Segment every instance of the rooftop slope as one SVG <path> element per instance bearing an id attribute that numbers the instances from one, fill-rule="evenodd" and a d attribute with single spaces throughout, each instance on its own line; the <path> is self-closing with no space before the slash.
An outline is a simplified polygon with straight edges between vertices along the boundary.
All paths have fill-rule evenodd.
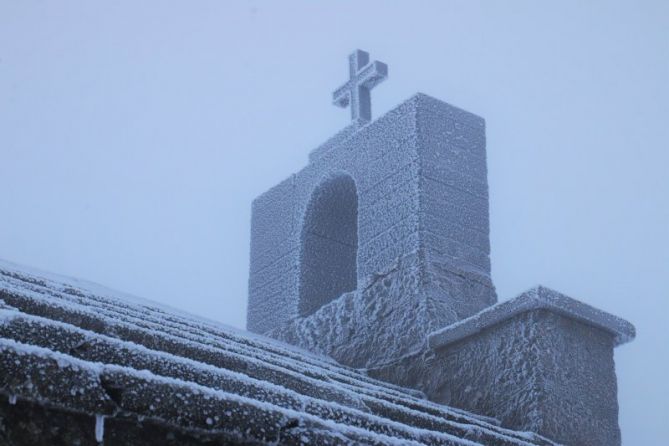
<path id="1" fill-rule="evenodd" d="M 287 345 L 115 292 L 94 284 L 38 272 L 0 261 L 0 395 L 0 444 L 98 444 L 168 445 L 231 444 L 311 444 L 550 445 L 555 444 L 537 435 L 503 429 L 493 420 L 425 401 L 422 394 L 375 380 L 359 371 L 339 365 L 331 359 L 313 355 Z"/>

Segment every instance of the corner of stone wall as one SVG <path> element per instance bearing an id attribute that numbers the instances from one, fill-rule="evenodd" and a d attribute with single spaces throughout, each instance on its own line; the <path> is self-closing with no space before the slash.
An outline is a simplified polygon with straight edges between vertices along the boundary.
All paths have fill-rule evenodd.
<path id="1" fill-rule="evenodd" d="M 572 445 L 613 446 L 620 444 L 616 380 L 613 347 L 634 338 L 634 327 L 626 321 L 543 287 L 538 287 L 516 298 L 491 307 L 469 318 L 432 333 L 424 349 L 390 364 L 367 371 L 372 377 L 421 390 L 433 401 L 499 419 L 503 426 L 518 430 L 533 431 L 559 442 Z"/>

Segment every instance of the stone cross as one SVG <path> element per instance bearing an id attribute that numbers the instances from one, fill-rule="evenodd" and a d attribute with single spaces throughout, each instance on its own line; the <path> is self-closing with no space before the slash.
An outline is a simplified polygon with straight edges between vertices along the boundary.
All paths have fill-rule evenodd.
<path id="1" fill-rule="evenodd" d="M 378 84 L 387 78 L 388 72 L 387 64 L 377 61 L 369 63 L 369 54 L 361 50 L 355 50 L 349 57 L 349 68 L 350 78 L 348 82 L 336 90 L 333 94 L 333 104 L 340 107 L 345 108 L 350 104 L 352 121 L 356 124 L 364 124 L 371 121 L 371 103 L 370 90 Z"/>

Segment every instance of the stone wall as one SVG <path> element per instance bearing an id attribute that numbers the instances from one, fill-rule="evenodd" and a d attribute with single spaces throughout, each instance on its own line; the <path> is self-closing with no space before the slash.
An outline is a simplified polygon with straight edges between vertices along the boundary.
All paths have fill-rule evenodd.
<path id="1" fill-rule="evenodd" d="M 548 289 L 539 287 L 511 300 L 490 308 L 473 317 L 433 333 L 424 349 L 386 366 L 368 370 L 370 376 L 423 391 L 433 401 L 496 418 L 506 427 L 537 432 L 563 444 L 589 446 L 611 446 L 620 444 L 616 379 L 613 355 L 613 347 L 634 337 L 634 328 L 626 322 Z"/>
<path id="2" fill-rule="evenodd" d="M 299 303 L 302 296 L 314 296 L 320 306 L 336 299 L 326 291 L 339 288 L 328 283 L 328 277 L 347 269 L 341 267 L 336 249 L 330 249 L 333 267 L 317 266 L 326 282 L 305 280 L 303 273 L 312 269 L 303 248 L 310 240 L 305 234 L 305 216 L 314 197 L 324 184 L 343 176 L 353 179 L 357 196 L 357 286 L 355 293 L 364 297 L 370 293 L 365 288 L 374 277 L 387 274 L 400 259 L 415 254 L 414 264 L 420 277 L 410 297 L 405 290 L 391 296 L 400 300 L 391 305 L 408 319 L 398 326 L 407 327 L 417 319 L 434 328 L 469 316 L 496 302 L 495 290 L 490 279 L 487 190 L 484 121 L 479 117 L 422 94 L 418 94 L 377 120 L 357 130 L 345 130 L 312 153 L 309 164 L 299 172 L 256 199 L 253 205 L 251 257 L 247 328 L 258 333 L 277 333 L 279 328 L 318 309 Z M 434 321 L 422 320 L 428 314 L 413 315 L 415 302 L 428 308 L 436 301 L 441 308 Z M 409 342 L 402 336 L 400 345 L 389 350 L 405 351 Z M 323 287 L 322 296 L 318 298 L 318 286 Z"/>
<path id="3" fill-rule="evenodd" d="M 417 253 L 396 260 L 387 271 L 371 277 L 356 291 L 345 294 L 321 308 L 310 316 L 295 319 L 267 334 L 271 336 L 314 352 L 330 356 L 343 364 L 360 368 L 377 367 L 426 347 L 427 336 L 430 332 L 447 324 L 454 316 L 444 301 L 422 294 L 420 260 Z"/>

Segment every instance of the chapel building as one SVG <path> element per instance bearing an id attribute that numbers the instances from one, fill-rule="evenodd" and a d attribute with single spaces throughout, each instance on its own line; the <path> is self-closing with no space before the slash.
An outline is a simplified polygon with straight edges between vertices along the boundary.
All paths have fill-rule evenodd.
<path id="1" fill-rule="evenodd" d="M 539 285 L 512 299 L 499 302 L 491 279 L 485 123 L 481 117 L 419 93 L 377 119 L 372 121 L 370 90 L 387 77 L 388 68 L 358 49 L 349 58 L 349 81 L 333 93 L 334 105 L 351 108 L 351 124 L 310 153 L 308 165 L 257 198 L 253 203 L 247 330 L 243 331 L 93 284 L 0 261 L 0 445 L 138 445 L 375 445 L 612 446 L 621 445 L 613 348 L 634 338 L 635 330 L 631 323 Z"/>

